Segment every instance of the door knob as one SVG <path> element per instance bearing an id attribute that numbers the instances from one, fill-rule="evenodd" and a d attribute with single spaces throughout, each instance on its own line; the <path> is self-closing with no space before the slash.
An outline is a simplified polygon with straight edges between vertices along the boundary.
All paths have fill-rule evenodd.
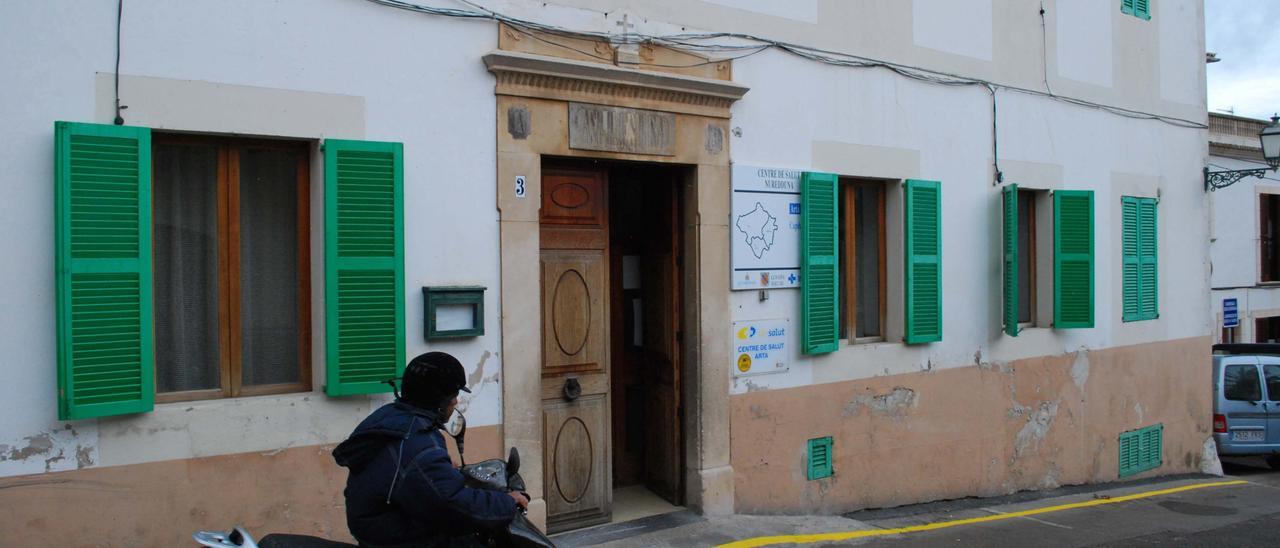
<path id="1" fill-rule="evenodd" d="M 567 378 L 563 387 L 563 394 L 566 400 L 570 401 L 574 401 L 581 395 L 582 389 L 580 384 L 577 378 Z"/>

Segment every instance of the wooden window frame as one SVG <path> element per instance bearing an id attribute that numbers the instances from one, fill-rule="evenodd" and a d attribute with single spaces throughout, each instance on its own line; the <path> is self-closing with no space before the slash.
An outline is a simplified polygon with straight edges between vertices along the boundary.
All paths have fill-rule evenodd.
<path id="1" fill-rule="evenodd" d="M 886 226 L 885 202 L 888 186 L 883 181 L 840 178 L 841 197 L 841 228 L 844 237 L 843 262 L 846 266 L 845 283 L 841 288 L 845 296 L 844 325 L 841 326 L 841 338 L 848 340 L 850 344 L 865 344 L 885 341 L 887 309 Z M 879 301 L 880 335 L 856 338 L 857 312 L 857 262 L 856 227 L 857 215 L 855 190 L 859 187 L 878 187 L 878 202 L 876 206 L 879 233 L 878 244 Z"/>
<path id="2" fill-rule="evenodd" d="M 1280 234 L 1274 234 L 1280 230 L 1275 223 L 1280 223 L 1280 219 L 1275 219 L 1277 206 L 1280 205 L 1280 194 L 1264 193 L 1258 193 L 1258 209 L 1259 213 L 1258 236 L 1258 280 L 1259 284 L 1270 285 L 1280 283 L 1280 255 Z M 1268 231 L 1268 224 L 1272 225 L 1272 230 Z"/>
<path id="3" fill-rule="evenodd" d="M 167 403 L 305 392 L 312 391 L 312 351 L 310 208 L 310 147 L 308 142 L 180 134 L 154 133 L 152 141 L 153 174 L 155 158 L 154 147 L 166 145 L 178 145 L 216 147 L 218 154 L 217 183 L 218 261 L 218 329 L 220 388 L 213 389 L 155 393 L 156 403 Z M 240 229 L 238 221 L 240 213 L 240 152 L 249 148 L 297 151 L 296 218 L 298 290 L 298 364 L 300 369 L 298 382 L 248 386 L 243 385 L 242 341 L 240 277 Z M 158 252 L 153 249 L 153 259 Z"/>
<path id="4" fill-rule="evenodd" d="M 1025 322 L 1019 320 L 1018 324 L 1019 330 L 1035 327 L 1038 323 L 1038 300 L 1037 265 L 1038 261 L 1037 242 L 1037 212 L 1036 197 L 1037 189 L 1019 189 L 1018 193 L 1018 203 L 1020 207 L 1024 200 L 1028 203 L 1028 214 L 1026 220 L 1018 211 L 1018 220 L 1019 224 L 1026 222 L 1028 226 L 1028 244 L 1027 248 L 1028 258 L 1028 287 L 1030 318 Z M 1019 291 L 1021 291 L 1022 281 L 1019 271 Z"/>

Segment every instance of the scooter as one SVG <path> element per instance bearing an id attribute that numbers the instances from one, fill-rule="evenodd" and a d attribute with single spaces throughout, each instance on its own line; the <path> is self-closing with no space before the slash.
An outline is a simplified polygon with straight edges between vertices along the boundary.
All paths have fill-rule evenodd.
<path id="1" fill-rule="evenodd" d="M 493 459 L 467 465 L 463 456 L 466 427 L 466 418 L 456 411 L 445 430 L 454 438 L 462 461 L 460 469 L 468 486 L 502 492 L 519 491 L 528 499 L 525 482 L 519 474 L 520 460 L 518 450 L 511 447 L 507 460 Z M 200 531 L 193 534 L 194 540 L 202 546 L 213 548 L 358 548 L 354 545 L 305 535 L 281 534 L 268 534 L 257 542 L 244 527 L 237 526 L 227 531 Z M 554 543 L 527 519 L 527 510 L 519 507 L 515 516 L 506 529 L 479 533 L 479 539 L 485 546 L 519 548 L 555 548 Z"/>

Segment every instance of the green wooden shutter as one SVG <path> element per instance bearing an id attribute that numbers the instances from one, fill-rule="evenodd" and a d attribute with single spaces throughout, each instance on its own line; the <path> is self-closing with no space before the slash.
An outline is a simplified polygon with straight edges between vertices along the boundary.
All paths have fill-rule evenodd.
<path id="1" fill-rule="evenodd" d="M 1139 314 L 1142 319 L 1155 319 L 1159 317 L 1158 296 L 1157 209 L 1158 200 L 1151 198 L 1138 199 L 1138 216 L 1137 223 L 1140 236 L 1138 249 L 1140 270 L 1140 305 Z"/>
<path id="2" fill-rule="evenodd" d="M 837 216 L 838 178 L 835 174 L 804 172 L 801 179 L 801 242 L 802 322 L 803 352 L 807 354 L 829 353 L 838 349 L 839 332 L 838 285 L 839 278 L 837 254 L 839 242 Z"/>
<path id="3" fill-rule="evenodd" d="M 940 185 L 939 181 L 907 180 L 905 186 L 905 342 L 910 344 L 942 341 L 942 283 L 940 213 Z"/>
<path id="4" fill-rule="evenodd" d="M 808 440 L 807 449 L 807 479 L 811 481 L 831 477 L 833 473 L 833 438 L 828 436 Z"/>
<path id="5" fill-rule="evenodd" d="M 1081 191 L 1059 190 L 1054 193 L 1054 324 L 1055 328 L 1089 328 L 1094 326 L 1094 238 L 1093 191 Z"/>
<path id="6" fill-rule="evenodd" d="M 56 304 L 59 420 L 71 420 L 150 411 L 154 405 L 153 296 L 152 278 L 150 130 L 146 128 L 62 122 L 55 123 Z"/>
<path id="7" fill-rule="evenodd" d="M 386 392 L 392 388 L 385 381 L 401 374 L 405 365 L 404 328 L 405 318 L 403 248 L 403 151 L 401 143 L 337 140 L 330 139 L 324 142 L 325 181 L 326 393 L 332 396 Z"/>
<path id="8" fill-rule="evenodd" d="M 1135 16 L 1145 20 L 1150 20 L 1150 5 L 1149 0 L 1132 0 L 1132 14 Z"/>
<path id="9" fill-rule="evenodd" d="M 1134 15 L 1134 0 L 1121 0 L 1121 10 L 1123 14 Z"/>
<path id="10" fill-rule="evenodd" d="M 1002 189 L 1003 206 L 1003 307 L 1004 330 L 1008 335 L 1017 337 L 1019 331 L 1018 324 L 1019 301 L 1018 266 L 1018 209 L 1017 184 L 1011 184 Z"/>
<path id="11" fill-rule="evenodd" d="M 1125 477 L 1145 471 L 1158 468 L 1162 465 L 1162 452 L 1163 424 L 1157 424 L 1147 427 L 1122 433 L 1119 437 L 1119 477 Z"/>
<path id="12" fill-rule="evenodd" d="M 1123 310 L 1122 317 L 1123 321 L 1133 321 L 1140 320 L 1141 284 L 1141 274 L 1140 269 L 1138 212 L 1139 206 L 1137 198 L 1124 196 L 1122 202 L 1122 292 Z"/>

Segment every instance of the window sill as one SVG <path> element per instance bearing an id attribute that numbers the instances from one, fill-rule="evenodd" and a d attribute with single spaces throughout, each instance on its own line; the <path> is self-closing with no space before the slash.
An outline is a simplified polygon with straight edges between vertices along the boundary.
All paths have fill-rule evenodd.
<path id="1" fill-rule="evenodd" d="M 314 390 L 299 383 L 260 385 L 241 388 L 240 394 L 233 396 L 225 396 L 222 389 L 201 390 L 161 393 L 155 394 L 155 404 L 179 403 L 199 401 L 232 400 L 250 397 L 279 395 L 299 393 L 309 393 Z"/>
<path id="2" fill-rule="evenodd" d="M 865 337 L 851 340 L 849 339 L 841 339 L 841 348 L 856 348 L 862 350 L 870 350 L 892 346 L 903 346 L 902 340 L 890 341 L 883 337 Z"/>

